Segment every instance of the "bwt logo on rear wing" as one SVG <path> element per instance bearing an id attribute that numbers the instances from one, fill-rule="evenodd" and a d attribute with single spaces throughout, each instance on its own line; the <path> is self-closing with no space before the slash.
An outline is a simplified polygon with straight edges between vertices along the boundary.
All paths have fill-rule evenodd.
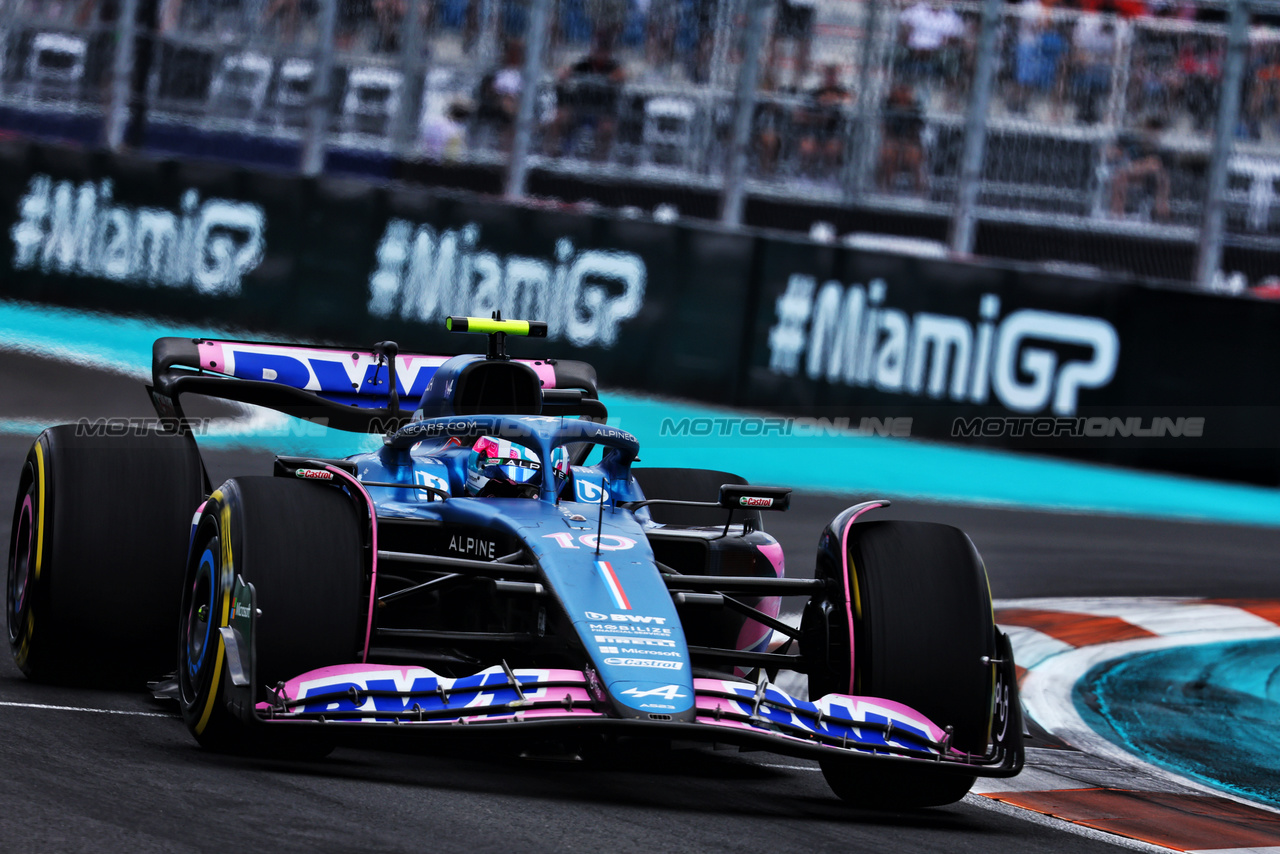
<path id="1" fill-rule="evenodd" d="M 323 394 L 368 396 L 372 398 L 386 398 L 389 393 L 389 370 L 373 353 L 281 345 L 205 340 L 198 345 L 200 368 L 247 380 L 265 381 Z M 403 354 L 396 357 L 396 372 L 398 391 L 402 398 L 415 399 L 420 397 L 437 368 L 449 357 Z"/>

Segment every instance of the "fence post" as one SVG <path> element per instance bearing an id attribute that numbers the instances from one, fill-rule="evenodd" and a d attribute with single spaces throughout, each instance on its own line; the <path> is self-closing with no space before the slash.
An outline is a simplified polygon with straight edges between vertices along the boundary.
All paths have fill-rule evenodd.
<path id="1" fill-rule="evenodd" d="M 998 37 L 1003 0 L 984 0 L 981 25 L 977 46 L 978 61 L 966 123 L 965 137 L 956 205 L 951 223 L 949 244 L 953 252 L 968 254 L 972 252 L 975 232 L 975 211 L 982 174 L 990 99 L 999 58 L 998 53 Z"/>
<path id="2" fill-rule="evenodd" d="M 771 0 L 747 0 L 747 20 L 743 58 L 739 68 L 733 112 L 733 132 L 721 201 L 720 220 L 723 225 L 736 226 L 741 224 L 745 198 L 744 183 L 760 69 L 760 57 L 764 44 L 764 24 Z"/>
<path id="3" fill-rule="evenodd" d="M 330 88 L 333 72 L 338 0 L 321 0 L 319 42 L 314 63 L 307 126 L 302 158 L 302 173 L 309 177 L 319 175 L 323 169 L 325 156 L 325 140 L 328 134 L 330 114 Z"/>
<path id="4" fill-rule="evenodd" d="M 138 0 L 124 0 L 119 11 L 117 30 L 118 38 L 112 72 L 110 103 L 107 114 L 106 143 L 111 151 L 118 152 L 123 145 L 131 113 L 131 99 L 133 95 L 132 78 L 134 70 L 137 27 Z"/>
<path id="5" fill-rule="evenodd" d="M 422 7 L 427 0 L 409 0 L 409 6 L 403 22 L 401 65 L 403 92 L 395 122 L 393 138 L 396 150 L 404 156 L 412 152 L 417 130 L 417 122 L 424 92 L 424 76 L 422 40 Z"/>
<path id="6" fill-rule="evenodd" d="M 1248 9 L 1245 0 L 1232 0 L 1231 6 L 1226 65 L 1223 73 L 1214 144 L 1211 157 L 1197 251 L 1195 277 L 1200 288 L 1211 289 L 1220 268 L 1225 227 L 1225 196 L 1229 163 L 1234 144 L 1248 43 Z"/>
<path id="7" fill-rule="evenodd" d="M 528 173 L 528 163 L 536 121 L 537 102 L 543 67 L 543 54 L 547 44 L 553 0 L 532 0 L 532 8 L 526 38 L 526 47 L 522 86 L 516 119 L 504 195 L 511 199 L 523 198 L 526 192 Z"/>
<path id="8" fill-rule="evenodd" d="M 889 15 L 882 16 L 881 3 L 863 3 L 863 36 L 858 71 L 856 115 L 858 120 L 854 130 L 852 143 L 843 169 L 842 182 L 846 203 L 852 203 L 865 191 L 867 174 L 873 169 L 875 160 L 873 152 L 878 135 L 876 125 L 879 105 L 882 98 L 879 89 L 874 86 L 873 71 L 878 54 L 878 29 L 883 19 L 886 30 L 885 37 L 892 38 L 892 21 Z"/>

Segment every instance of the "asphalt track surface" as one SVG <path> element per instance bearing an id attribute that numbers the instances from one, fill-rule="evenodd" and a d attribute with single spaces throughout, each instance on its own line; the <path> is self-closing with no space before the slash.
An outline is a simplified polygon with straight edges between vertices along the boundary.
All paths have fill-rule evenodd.
<path id="1" fill-rule="evenodd" d="M 252 760 L 213 755 L 199 750 L 171 709 L 140 693 L 79 690 L 33 684 L 23 678 L 7 655 L 0 658 L 0 849 L 8 851 L 345 851 L 783 851 L 872 850 L 880 852 L 1084 852 L 1117 850 L 1113 845 L 983 807 L 975 797 L 950 807 L 907 813 L 877 813 L 848 808 L 832 796 L 812 763 L 759 753 L 645 748 L 574 763 L 521 759 L 509 751 L 454 748 L 434 742 L 367 743 L 340 747 L 330 758 L 316 763 Z M 985 557 L 995 597 L 1146 595 L 1276 597 L 1280 592 L 1273 556 L 1280 552 L 1280 530 L 915 503 L 897 504 L 883 516 L 944 521 L 965 528 Z M 145 397 L 136 381 L 5 355 L 0 358 L 0 416 L 68 418 L 148 414 Z M 815 541 L 825 521 L 850 502 L 844 497 L 797 495 L 790 512 L 768 517 L 768 527 L 785 545 L 791 574 L 810 572 Z M 269 473 L 270 455 L 236 451 L 208 455 L 211 478 Z M 12 496 L 28 439 L 0 436 L 0 496 Z M 0 512 L 0 541 L 8 543 L 9 511 Z"/>

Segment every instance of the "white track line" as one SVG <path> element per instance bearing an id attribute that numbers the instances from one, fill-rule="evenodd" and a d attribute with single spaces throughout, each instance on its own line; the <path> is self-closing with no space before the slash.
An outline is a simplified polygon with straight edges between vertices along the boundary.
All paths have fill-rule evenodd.
<path id="1" fill-rule="evenodd" d="M 135 711 L 103 709 L 54 705 L 48 704 L 27 703 L 0 701 L 0 706 L 7 707 L 66 711 L 148 717 L 173 718 L 179 717 L 177 715 L 162 713 Z"/>

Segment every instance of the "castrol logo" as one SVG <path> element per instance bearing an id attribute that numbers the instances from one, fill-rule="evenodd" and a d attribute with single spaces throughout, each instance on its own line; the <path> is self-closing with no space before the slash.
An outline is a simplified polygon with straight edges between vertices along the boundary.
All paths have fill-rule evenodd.
<path id="1" fill-rule="evenodd" d="M 744 496 L 740 498 L 740 506 L 749 507 L 770 508 L 774 502 L 774 499 L 765 497 L 751 496 Z"/>
<path id="2" fill-rule="evenodd" d="M 331 472 L 322 470 L 310 469 L 298 469 L 294 472 L 297 477 L 303 479 L 326 480 L 332 480 L 334 476 Z"/>

